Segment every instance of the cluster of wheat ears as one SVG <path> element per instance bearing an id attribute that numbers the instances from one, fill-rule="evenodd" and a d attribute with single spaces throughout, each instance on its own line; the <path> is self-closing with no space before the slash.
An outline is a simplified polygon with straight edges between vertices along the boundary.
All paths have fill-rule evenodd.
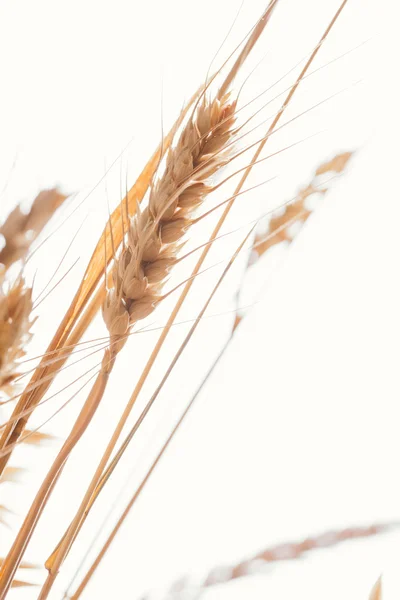
<path id="1" fill-rule="evenodd" d="M 33 321 L 41 316 L 32 289 L 24 275 L 25 264 L 31 257 L 36 239 L 66 199 L 57 189 L 40 192 L 27 214 L 17 206 L 4 220 L 0 230 L 4 244 L 0 252 L 0 387 L 2 394 L 2 415 L 7 417 L 0 425 L 0 483 L 13 483 L 18 468 L 6 466 L 18 444 L 40 444 L 48 436 L 39 430 L 28 430 L 30 416 L 42 402 L 54 380 L 61 371 L 97 313 L 101 310 L 108 336 L 100 366 L 74 424 L 40 486 L 6 556 L 0 559 L 0 600 L 6 598 L 12 587 L 27 586 L 42 600 L 47 598 L 84 522 L 136 432 L 144 420 L 168 376 L 188 343 L 211 300 L 241 250 L 251 250 L 246 270 L 275 244 L 292 241 L 294 224 L 303 224 L 313 212 L 308 199 L 318 193 L 319 199 L 327 192 L 331 180 L 344 171 L 353 152 L 346 152 L 324 161 L 315 171 L 314 177 L 289 201 L 277 217 L 273 215 L 262 235 L 252 224 L 231 257 L 159 385 L 125 439 L 121 439 L 121 434 L 143 385 L 189 291 L 238 196 L 245 192 L 244 185 L 254 165 L 265 159 L 262 153 L 302 80 L 308 72 L 321 46 L 346 4 L 341 4 L 286 96 L 268 128 L 257 142 L 243 147 L 242 139 L 251 120 L 241 122 L 240 96 L 234 92 L 234 83 L 258 39 L 266 28 L 278 0 L 272 0 L 259 20 L 227 60 L 194 94 L 141 172 L 137 180 L 110 216 L 95 248 L 81 283 L 63 319 L 25 388 L 21 389 L 22 360 L 30 340 Z M 180 291 L 180 295 L 109 440 L 72 520 L 45 563 L 47 575 L 39 590 L 18 574 L 23 569 L 41 568 L 24 561 L 24 554 L 52 491 L 62 477 L 63 467 L 91 422 L 102 399 L 114 366 L 136 324 L 149 316 L 172 291 Z M 377 525 L 365 528 L 354 528 L 268 549 L 229 568 L 214 569 L 195 591 L 196 597 L 209 586 L 250 574 L 259 563 L 296 558 L 305 552 L 352 538 L 376 534 L 387 528 Z M 196 222 L 220 214 L 211 235 L 196 251 L 200 256 L 190 277 L 166 293 L 165 285 L 175 266 L 189 256 L 182 249 Z M 195 394 L 137 489 L 95 560 L 76 588 L 64 596 L 76 599 L 80 597 L 172 439 L 196 399 Z M 212 209 L 203 208 L 212 193 L 234 175 L 238 180 L 234 193 Z M 215 177 L 245 152 L 254 152 L 245 167 L 217 181 Z M 0 530 L 7 522 L 7 514 L 13 507 L 0 504 Z M 178 597 L 188 588 L 184 580 L 170 589 Z M 232 326 L 232 336 L 245 315 L 238 310 Z M 381 594 L 379 581 L 371 594 L 371 599 L 378 600 Z"/>

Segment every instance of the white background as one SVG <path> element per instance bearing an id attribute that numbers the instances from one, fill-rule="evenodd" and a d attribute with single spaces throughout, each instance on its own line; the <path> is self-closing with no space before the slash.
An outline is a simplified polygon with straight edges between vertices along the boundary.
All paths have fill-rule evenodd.
<path id="1" fill-rule="evenodd" d="M 398 221 L 398 52 L 396 3 L 350 0 L 312 69 L 323 67 L 303 83 L 283 122 L 339 93 L 290 124 L 270 140 L 268 153 L 302 142 L 256 168 L 248 185 L 276 177 L 271 183 L 239 199 L 224 231 L 236 231 L 213 249 L 208 266 L 227 260 L 253 219 L 292 197 L 320 162 L 346 149 L 359 149 L 345 177 L 341 178 L 289 250 L 276 248 L 251 275 L 241 302 L 254 305 L 179 435 L 144 492 L 84 598 L 137 598 L 149 589 L 162 588 L 177 577 L 243 558 L 273 543 L 297 538 L 336 527 L 400 519 L 398 372 L 399 346 Z M 74 232 L 83 225 L 59 273 L 81 258 L 63 283 L 39 308 L 31 356 L 42 353 L 78 282 L 107 215 L 107 195 L 112 208 L 119 199 L 121 173 L 131 184 L 161 137 L 161 111 L 167 128 L 204 77 L 239 8 L 239 2 L 127 2 L 29 2 L 15 0 L 0 5 L 0 51 L 1 55 L 0 142 L 1 186 L 10 179 L 2 200 L 4 212 L 20 200 L 29 201 L 39 189 L 58 183 L 66 190 L 81 192 L 58 218 L 59 223 L 84 199 L 83 204 L 40 250 L 30 267 L 39 292 L 54 271 Z M 51 597 L 60 599 L 94 533 L 114 501 L 117 516 L 223 342 L 231 325 L 234 292 L 246 257 L 241 259 L 213 304 L 186 354 L 181 360 L 80 537 L 57 582 Z M 208 592 L 208 598 L 338 599 L 362 600 L 382 570 L 386 574 L 384 599 L 399 598 L 399 534 L 393 533 L 374 540 L 351 543 Z M 27 559 L 44 562 L 73 513 L 159 331 L 133 336 L 121 355 L 103 405 L 84 441 L 70 461 L 27 552 Z M 339 2 L 281 0 L 272 20 L 236 86 L 265 55 L 245 87 L 242 100 L 247 102 L 275 82 L 312 51 Z M 62 439 L 45 449 L 22 449 L 13 456 L 13 464 L 30 468 L 19 487 L 6 484 L 1 492 L 20 514 L 11 521 L 16 529 Z M 264 9 L 265 2 L 246 0 L 214 68 L 236 47 Z M 177 325 L 133 412 L 131 424 L 153 391 L 189 325 Z M 177 321 L 192 320 L 224 265 L 219 264 L 197 280 L 193 295 Z M 81 393 L 45 429 L 64 438 L 85 395 Z M 53 391 L 65 386 L 101 359 L 96 354 L 67 369 Z M 36 412 L 31 424 L 38 426 L 72 395 L 75 385 Z M 107 168 L 133 137 L 128 149 L 102 185 L 85 199 Z M 287 88 L 297 78 L 295 69 L 262 99 L 266 102 Z M 166 302 L 151 322 L 152 328 L 163 325 L 171 303 Z M 282 95 L 259 114 L 257 124 L 278 110 Z M 106 334 L 100 318 L 87 334 L 90 340 Z M 13 591 L 13 598 L 36 598 L 36 589 Z M 204 240 L 211 222 L 195 234 L 191 244 Z M 13 535 L 0 529 L 2 554 Z M 129 485 L 118 493 L 129 475 Z M 43 572 L 31 577 L 43 581 Z"/>

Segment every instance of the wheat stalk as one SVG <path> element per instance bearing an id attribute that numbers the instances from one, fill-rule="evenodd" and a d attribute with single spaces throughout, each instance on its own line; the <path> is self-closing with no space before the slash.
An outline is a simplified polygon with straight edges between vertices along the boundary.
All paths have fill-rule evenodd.
<path id="1" fill-rule="evenodd" d="M 224 82 L 213 102 L 208 105 L 206 95 L 202 94 L 202 104 L 196 103 L 197 121 L 188 124 L 181 136 L 174 154 L 170 151 L 164 178 L 151 189 L 154 195 L 150 194 L 147 220 L 142 226 L 139 213 L 131 224 L 129 242 L 133 239 L 139 249 L 137 262 L 132 264 L 132 248 L 123 248 L 122 257 L 129 259 L 122 263 L 117 261 L 113 271 L 115 285 L 103 312 L 108 321 L 107 309 L 112 306 L 112 301 L 116 302 L 117 310 L 114 314 L 118 319 L 109 321 L 109 328 L 112 339 L 114 333 L 114 343 L 123 345 L 124 341 L 119 330 L 112 331 L 112 324 L 119 328 L 124 319 L 123 327 L 129 328 L 137 317 L 137 312 L 133 320 L 129 309 L 136 301 L 124 294 L 123 275 L 128 264 L 136 275 L 140 269 L 139 285 L 134 281 L 134 291 L 144 295 L 150 281 L 144 281 L 146 265 L 155 277 L 153 287 L 149 286 L 151 293 L 158 289 L 175 259 L 173 252 L 179 239 L 190 224 L 190 216 L 208 192 L 206 180 L 220 169 L 229 159 L 222 153 L 233 133 L 235 102 L 228 104 L 227 81 L 232 81 L 233 75 L 244 61 L 268 21 L 277 0 L 272 0 Z M 161 336 L 124 411 L 90 484 L 76 516 L 57 547 L 46 562 L 49 573 L 48 579 L 42 591 L 41 599 L 46 597 L 59 568 L 100 490 L 107 479 L 101 476 L 136 399 L 138 391 L 146 378 L 152 361 L 159 350 L 165 337 Z M 150 313 L 159 299 L 150 293 L 146 300 L 146 295 L 138 298 L 139 316 L 144 307 L 145 315 Z M 166 206 L 158 206 L 157 193 L 167 198 Z M 153 256 L 143 255 L 151 239 Z M 172 314 L 168 325 L 163 331 L 167 334 L 174 318 Z M 162 239 L 162 230 L 172 237 Z M 167 256 L 161 256 L 165 250 Z"/>
<path id="2" fill-rule="evenodd" d="M 169 270 L 176 260 L 180 240 L 190 225 L 194 210 L 200 205 L 211 190 L 209 183 L 212 176 L 230 160 L 223 150 L 233 146 L 229 143 L 232 136 L 236 103 L 228 101 L 230 96 L 218 94 L 211 102 L 204 93 L 193 114 L 185 126 L 174 149 L 168 153 L 164 175 L 151 187 L 148 205 L 142 213 L 137 205 L 136 215 L 131 218 L 127 207 L 125 217 L 129 222 L 128 235 L 120 256 L 115 258 L 112 270 L 114 287 L 107 292 L 103 308 L 103 317 L 110 334 L 110 345 L 105 351 L 100 370 L 93 387 L 69 436 L 60 451 L 45 479 L 16 538 L 3 568 L 0 589 L 4 595 L 35 527 L 37 521 L 70 453 L 85 431 L 100 403 L 118 353 L 125 344 L 128 331 L 137 321 L 149 315 L 160 300 L 160 291 Z M 62 557 L 68 550 L 73 538 L 71 534 L 65 538 L 46 586 L 42 590 L 41 597 L 46 597 L 58 570 Z M 79 515 L 75 527 L 79 527 Z"/>
<path id="3" fill-rule="evenodd" d="M 100 241 L 105 257 L 102 268 L 98 267 L 99 254 L 96 248 L 94 261 L 89 264 L 90 277 L 84 281 L 51 344 L 44 360 L 53 352 L 74 346 L 95 314 L 104 296 L 104 289 L 97 287 L 102 271 L 106 281 L 110 281 L 102 306 L 104 319 L 110 335 L 110 343 L 106 350 L 94 385 L 71 432 L 44 481 L 7 558 L 2 565 L 0 587 L 1 599 L 5 596 L 41 513 L 69 455 L 87 428 L 101 400 L 116 358 L 126 341 L 131 329 L 138 321 L 147 317 L 167 294 L 163 294 L 163 287 L 170 271 L 177 261 L 183 237 L 195 221 L 193 214 L 212 190 L 211 178 L 231 157 L 226 151 L 232 148 L 230 141 L 235 133 L 234 128 L 236 102 L 230 100 L 228 90 L 233 71 L 242 65 L 241 55 L 215 98 L 209 101 L 206 92 L 202 93 L 175 146 L 168 151 L 163 176 L 151 184 L 147 207 L 142 210 L 138 203 L 144 195 L 135 198 L 132 210 L 132 198 L 127 194 L 126 200 L 113 215 Z M 23 395 L 1 439 L 5 452 L 0 463 L 0 471 L 4 468 L 7 460 L 6 453 L 15 446 L 27 420 L 24 411 L 33 410 L 68 356 L 67 351 L 57 362 L 43 362 L 34 375 L 32 388 Z M 110 470 L 106 468 L 105 457 L 110 454 L 122 429 L 118 426 L 87 492 L 78 512 L 66 534 L 48 562 L 49 577 L 40 595 L 41 600 L 47 597 L 59 569 L 89 509 L 108 477 Z M 319 45 L 283 104 L 282 109 L 260 145 L 237 189 L 242 185 L 317 51 Z M 125 421 L 140 388 L 163 341 L 156 346 L 127 406 L 121 422 Z M 166 335 L 191 285 L 190 280 L 176 306 L 165 330 Z M 213 233 L 211 240 L 215 239 L 237 194 L 237 190 Z M 346 3 L 345 0 L 319 43 L 324 39 Z M 155 169 L 155 161 L 151 160 L 153 171 L 144 178 L 146 188 Z M 202 256 L 194 272 L 194 277 L 206 255 L 207 251 Z M 117 228 L 114 217 L 117 213 L 121 219 Z M 111 260 L 112 265 L 107 278 L 107 268 Z M 117 453 L 117 462 L 124 451 L 124 444 L 121 453 Z M 121 240 L 123 249 L 117 251 Z"/>
<path id="4" fill-rule="evenodd" d="M 235 197 L 240 191 L 252 167 L 256 162 L 266 142 L 276 125 L 316 55 L 322 43 L 340 14 L 347 2 L 343 2 L 323 35 L 319 43 L 311 55 L 295 84 L 291 89 L 275 119 L 268 130 L 267 134 L 258 145 L 256 152 L 235 190 L 234 195 L 226 207 L 224 212 L 213 231 L 210 242 L 217 238 L 220 229 L 233 204 Z M 177 314 L 191 286 L 192 278 L 186 285 L 154 350 L 145 368 L 141 378 L 133 391 L 128 407 L 128 412 L 133 405 L 143 384 Z M 128 435 L 111 463 L 104 473 L 89 507 L 91 507 L 122 455 L 137 429 L 153 403 L 159 392 L 175 361 L 173 361 L 166 374 L 133 428 Z M 79 594 L 74 596 L 76 599 L 97 567 L 98 562 L 95 561 L 79 589 Z M 207 244 L 192 274 L 198 273 L 209 249 L 209 245 Z M 169 442 L 169 438 L 145 478 L 144 484 Z M 112 537 L 111 535 L 98 556 L 100 561 L 109 546 Z M 54 563 L 56 550 L 51 556 L 46 566 L 51 569 Z M 136 493 L 126 512 L 124 512 L 120 526 L 136 499 Z M 186 410 L 179 422 L 178 427 L 185 416 Z M 174 429 L 171 435 L 173 436 L 176 430 Z"/>
<path id="5" fill-rule="evenodd" d="M 231 155 L 226 149 L 233 135 L 236 101 L 230 101 L 229 94 L 209 102 L 205 94 L 193 118 L 189 119 L 175 147 L 169 150 L 164 175 L 151 187 L 148 206 L 142 211 L 138 207 L 134 217 L 129 219 L 127 243 L 113 265 L 113 288 L 108 290 L 103 309 L 103 316 L 110 334 L 110 339 L 117 353 L 126 340 L 128 329 L 138 321 L 150 315 L 162 297 L 161 290 L 170 271 L 176 262 L 181 240 L 191 225 L 194 213 L 212 190 L 211 179 L 229 160 Z"/>

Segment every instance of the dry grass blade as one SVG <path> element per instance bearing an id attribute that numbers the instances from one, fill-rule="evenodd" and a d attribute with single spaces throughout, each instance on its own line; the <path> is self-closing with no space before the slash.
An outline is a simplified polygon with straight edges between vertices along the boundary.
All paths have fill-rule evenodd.
<path id="1" fill-rule="evenodd" d="M 24 562 L 21 562 L 19 569 L 40 569 L 40 565 L 38 565 L 31 563 L 23 561 Z M 0 558 L 0 566 L 3 564 L 4 560 L 3 558 Z"/>
<path id="2" fill-rule="evenodd" d="M 15 262 L 21 259 L 25 259 L 30 248 L 33 242 L 38 236 L 55 212 L 66 200 L 67 196 L 61 193 L 58 189 L 45 190 L 40 192 L 33 202 L 29 212 L 24 213 L 19 205 L 14 209 L 0 228 L 0 234 L 4 239 L 4 245 L 0 253 L 0 262 L 7 269 Z"/>
<path id="3" fill-rule="evenodd" d="M 370 594 L 369 599 L 370 600 L 382 600 L 382 579 L 380 576 L 379 578 L 373 587 Z"/>
<path id="4" fill-rule="evenodd" d="M 33 587 L 38 587 L 38 584 L 33 583 L 24 581 L 22 580 L 14 579 L 11 585 L 11 588 Z"/>

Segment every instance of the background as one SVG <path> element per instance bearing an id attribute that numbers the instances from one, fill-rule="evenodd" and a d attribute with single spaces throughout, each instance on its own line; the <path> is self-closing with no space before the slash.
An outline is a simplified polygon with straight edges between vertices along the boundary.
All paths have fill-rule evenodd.
<path id="1" fill-rule="evenodd" d="M 208 262 L 210 270 L 198 279 L 188 303 L 135 408 L 130 425 L 152 393 L 213 282 L 252 221 L 293 196 L 308 181 L 317 165 L 340 151 L 357 149 L 354 159 L 289 249 L 275 248 L 249 277 L 240 305 L 253 305 L 225 356 L 204 389 L 192 413 L 163 460 L 83 597 L 88 598 L 137 598 L 149 590 L 162 590 L 183 574 L 201 575 L 209 568 L 244 558 L 271 544 L 350 525 L 400 519 L 398 372 L 400 330 L 398 268 L 399 245 L 398 162 L 399 119 L 397 3 L 350 0 L 283 119 L 286 124 L 269 143 L 267 153 L 297 144 L 255 168 L 249 185 L 276 178 L 238 201 L 225 229 L 230 235 L 214 247 Z M 0 98 L 0 156 L 3 215 L 21 200 L 30 202 L 39 189 L 57 184 L 75 195 L 58 219 L 60 226 L 39 251 L 29 267 L 38 294 L 53 273 L 75 232 L 77 236 L 60 271 L 72 270 L 39 309 L 30 356 L 42 353 L 70 300 L 107 216 L 107 200 L 113 208 L 127 179 L 130 185 L 161 138 L 161 114 L 167 130 L 185 101 L 205 78 L 212 59 L 214 70 L 234 50 L 266 7 L 263 1 L 234 2 L 188 1 L 34 2 L 14 0 L 0 4 L 0 75 L 3 91 Z M 89 556 L 90 561 L 227 336 L 233 319 L 234 294 L 246 260 L 245 255 L 233 270 L 124 460 L 84 528 L 51 596 L 61 598 L 109 508 L 114 510 Z M 394 533 L 317 552 L 299 562 L 283 564 L 260 574 L 208 591 L 205 598 L 250 598 L 366 599 L 374 581 L 384 572 L 384 600 L 400 597 L 398 566 L 400 533 Z M 88 433 L 71 460 L 30 545 L 27 559 L 45 561 L 70 519 L 116 421 L 172 304 L 166 302 L 149 326 L 153 330 L 131 338 L 116 369 L 104 403 Z M 239 79 L 236 90 L 262 58 L 243 89 L 244 103 L 276 84 L 267 94 L 248 107 L 246 115 L 270 101 L 254 121 L 261 123 L 278 109 L 282 93 L 293 81 L 339 5 L 339 1 L 281 0 L 272 19 Z M 82 379 L 36 412 L 31 425 L 38 426 L 72 396 L 70 404 L 43 429 L 60 437 L 55 444 L 41 449 L 20 449 L 12 461 L 27 468 L 21 486 L 5 485 L 4 497 L 17 508 L 11 524 L 16 529 L 83 399 Z M 54 392 L 86 373 L 100 359 L 89 352 L 61 375 Z M 88 331 L 88 340 L 106 335 L 100 317 Z M 14 598 L 36 598 L 34 588 L 12 592 Z M 13 533 L 0 530 L 1 555 Z M 194 245 L 205 239 L 210 222 L 190 241 Z M 215 55 L 237 15 L 236 21 L 216 59 Z M 118 157 L 106 180 L 95 186 Z"/>

